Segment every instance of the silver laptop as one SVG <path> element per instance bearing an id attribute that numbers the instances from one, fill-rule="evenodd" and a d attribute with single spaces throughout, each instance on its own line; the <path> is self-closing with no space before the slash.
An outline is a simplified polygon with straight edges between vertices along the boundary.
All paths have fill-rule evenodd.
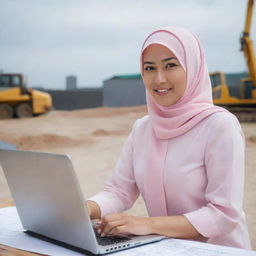
<path id="1" fill-rule="evenodd" d="M 10 191 L 15 202 L 20 219 L 24 229 L 32 234 L 37 234 L 42 238 L 49 238 L 60 242 L 64 245 L 69 245 L 73 248 L 79 248 L 97 254 L 104 254 L 125 249 L 136 246 L 161 240 L 164 236 L 153 235 L 143 236 L 129 236 L 109 237 L 101 238 L 95 232 L 86 207 L 85 201 L 72 165 L 71 158 L 67 155 L 26 151 L 14 150 L 4 150 L 0 149 L 0 163 L 5 174 Z"/>

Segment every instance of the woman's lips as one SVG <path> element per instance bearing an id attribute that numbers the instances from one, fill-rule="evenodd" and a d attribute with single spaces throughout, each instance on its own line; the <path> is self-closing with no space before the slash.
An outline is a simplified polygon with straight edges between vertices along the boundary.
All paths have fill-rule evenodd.
<path id="1" fill-rule="evenodd" d="M 159 96 L 163 96 L 167 94 L 172 88 L 157 88 L 159 89 L 154 89 L 154 90 Z"/>

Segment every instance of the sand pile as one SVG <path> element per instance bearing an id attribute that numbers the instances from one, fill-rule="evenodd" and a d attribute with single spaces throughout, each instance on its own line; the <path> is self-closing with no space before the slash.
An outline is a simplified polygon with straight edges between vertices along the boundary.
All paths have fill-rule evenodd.
<path id="1" fill-rule="evenodd" d="M 115 108 L 99 108 L 83 110 L 69 111 L 53 111 L 46 115 L 27 119 L 0 120 L 0 141 L 4 141 L 11 144 L 15 144 L 20 149 L 32 150 L 48 152 L 65 153 L 71 156 L 83 193 L 87 198 L 97 192 L 102 188 L 105 181 L 112 173 L 124 142 L 131 129 L 133 124 L 136 119 L 146 114 L 146 106 L 139 107 Z M 242 127 L 246 137 L 246 167 L 245 200 L 244 207 L 246 212 L 253 248 L 256 249 L 256 217 L 255 219 L 256 206 L 256 123 L 242 123 Z M 4 206 L 12 203 L 11 198 L 2 170 L 0 170 L 0 206 Z M 146 215 L 146 210 L 140 197 L 136 204 L 129 212 L 140 215 Z"/>

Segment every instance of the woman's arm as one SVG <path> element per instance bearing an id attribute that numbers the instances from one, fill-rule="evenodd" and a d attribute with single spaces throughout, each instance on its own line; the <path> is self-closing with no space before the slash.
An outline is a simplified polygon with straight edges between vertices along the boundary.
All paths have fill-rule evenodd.
<path id="1" fill-rule="evenodd" d="M 201 236 L 198 232 L 191 224 L 186 217 L 182 216 L 174 216 L 152 217 L 141 217 L 129 215 L 123 213 L 117 214 L 111 214 L 106 216 L 102 218 L 99 224 L 98 232 L 103 236 L 110 234 L 114 235 L 118 235 L 126 233 L 130 234 L 139 235 L 157 234 L 166 236 L 170 237 L 181 238 L 193 239 L 197 238 Z"/>
<path id="2" fill-rule="evenodd" d="M 243 219 L 243 203 L 244 181 L 244 157 L 245 151 L 244 136 L 239 123 L 232 115 L 222 115 L 222 117 L 217 120 L 211 130 L 210 136 L 208 137 L 205 152 L 205 164 L 207 179 L 207 186 L 205 190 L 205 198 L 207 203 L 199 209 L 183 214 L 195 228 L 205 237 L 211 238 L 232 232 Z"/>
<path id="3" fill-rule="evenodd" d="M 194 227 L 188 220 L 185 216 L 166 216 L 162 217 L 153 217 L 151 218 L 152 228 L 153 233 L 163 235 L 170 237 L 180 238 L 189 239 L 193 239 L 198 238 L 203 236 L 194 228 Z"/>

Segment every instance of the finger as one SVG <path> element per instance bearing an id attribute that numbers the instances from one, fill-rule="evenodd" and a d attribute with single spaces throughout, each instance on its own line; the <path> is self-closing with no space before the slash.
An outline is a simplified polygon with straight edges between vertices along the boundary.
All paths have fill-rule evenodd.
<path id="1" fill-rule="evenodd" d="M 107 215 L 101 218 L 102 219 L 98 222 L 99 224 L 98 228 L 99 232 L 100 233 L 103 229 L 104 231 L 105 226 L 109 223 L 121 220 L 121 214 L 110 214 L 112 215 Z"/>
<path id="2" fill-rule="evenodd" d="M 102 230 L 100 232 L 102 236 L 106 236 L 110 234 L 111 234 L 112 230 L 117 227 L 124 224 L 123 223 L 122 221 L 112 221 L 114 222 L 110 222 L 106 223 L 106 224 Z"/>
<path id="3" fill-rule="evenodd" d="M 99 228 L 97 227 L 99 227 L 101 223 L 101 219 L 95 219 L 93 223 L 94 223 L 95 227 Z"/>
<path id="4" fill-rule="evenodd" d="M 121 220 L 116 221 L 109 222 L 103 227 L 105 228 L 102 228 L 100 232 L 102 236 L 106 236 L 113 233 L 113 230 L 120 226 L 121 226 L 125 223 Z"/>

